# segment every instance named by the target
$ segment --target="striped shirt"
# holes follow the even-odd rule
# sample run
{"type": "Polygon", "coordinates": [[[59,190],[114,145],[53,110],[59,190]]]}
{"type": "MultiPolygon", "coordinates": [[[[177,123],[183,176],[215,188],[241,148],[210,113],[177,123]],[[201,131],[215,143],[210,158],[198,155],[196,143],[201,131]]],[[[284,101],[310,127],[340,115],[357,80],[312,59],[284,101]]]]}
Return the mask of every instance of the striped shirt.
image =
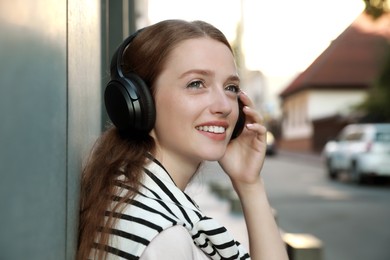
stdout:
{"type": "MultiPolygon", "coordinates": [[[[120,214],[113,215],[119,218],[115,227],[110,232],[110,243],[104,247],[108,254],[107,259],[139,259],[142,254],[151,241],[160,233],[164,230],[177,225],[183,226],[189,233],[195,245],[201,249],[204,253],[212,259],[250,259],[250,257],[241,244],[233,239],[226,229],[213,219],[204,215],[194,201],[184,192],[177,187],[169,174],[159,162],[152,157],[144,168],[144,176],[141,187],[134,199],[128,204],[120,214]]],[[[121,184],[122,189],[127,187],[121,184]]]]}

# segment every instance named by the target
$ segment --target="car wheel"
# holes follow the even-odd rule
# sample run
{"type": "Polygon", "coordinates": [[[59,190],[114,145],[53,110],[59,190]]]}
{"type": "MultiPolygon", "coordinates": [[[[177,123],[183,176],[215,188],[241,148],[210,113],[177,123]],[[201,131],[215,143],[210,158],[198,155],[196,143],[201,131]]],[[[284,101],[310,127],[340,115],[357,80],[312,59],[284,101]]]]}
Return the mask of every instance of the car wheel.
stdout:
{"type": "Polygon", "coordinates": [[[350,168],[349,173],[349,177],[351,181],[359,184],[363,184],[365,181],[364,175],[360,171],[358,163],[355,161],[353,161],[350,168]]]}
{"type": "Polygon", "coordinates": [[[334,180],[338,178],[338,173],[336,169],[335,170],[332,164],[331,158],[328,158],[326,162],[326,164],[328,176],[331,180],[334,180]]]}

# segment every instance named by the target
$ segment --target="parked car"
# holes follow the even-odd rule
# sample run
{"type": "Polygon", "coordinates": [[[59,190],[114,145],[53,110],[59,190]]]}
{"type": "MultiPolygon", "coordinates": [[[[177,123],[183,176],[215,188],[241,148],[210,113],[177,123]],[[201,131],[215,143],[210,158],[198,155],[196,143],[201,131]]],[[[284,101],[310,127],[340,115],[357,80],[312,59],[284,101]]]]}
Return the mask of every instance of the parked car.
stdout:
{"type": "Polygon", "coordinates": [[[277,149],[276,142],[274,135],[269,131],[267,131],[266,137],[267,141],[267,145],[266,152],[267,155],[275,155],[277,153],[277,149]]]}
{"type": "Polygon", "coordinates": [[[332,179],[336,179],[341,172],[347,173],[350,180],[361,183],[365,182],[368,177],[381,176],[390,177],[390,124],[351,124],[346,126],[340,133],[337,139],[327,142],[322,153],[327,168],[328,176],[332,179]]]}

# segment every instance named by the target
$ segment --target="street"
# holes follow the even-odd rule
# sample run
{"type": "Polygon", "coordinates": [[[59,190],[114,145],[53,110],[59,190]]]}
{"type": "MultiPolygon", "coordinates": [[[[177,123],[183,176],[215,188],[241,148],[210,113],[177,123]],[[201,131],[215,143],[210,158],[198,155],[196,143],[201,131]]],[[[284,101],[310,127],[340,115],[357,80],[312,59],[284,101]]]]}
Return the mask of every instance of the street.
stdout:
{"type": "MultiPolygon", "coordinates": [[[[262,172],[271,205],[277,211],[277,220],[280,227],[284,232],[293,233],[304,233],[313,235],[323,242],[323,260],[390,260],[390,230],[389,226],[390,214],[390,187],[389,183],[362,185],[352,184],[345,180],[335,181],[328,180],[321,162],[318,158],[307,156],[298,156],[291,153],[281,153],[273,157],[267,157],[262,172]]],[[[244,244],[247,243],[245,233],[245,226],[242,215],[230,214],[228,202],[217,198],[204,188],[199,188],[210,182],[220,182],[225,183],[229,181],[216,163],[207,163],[193,182],[190,192],[198,203],[204,212],[217,219],[224,224],[231,230],[234,236],[244,244]]]]}

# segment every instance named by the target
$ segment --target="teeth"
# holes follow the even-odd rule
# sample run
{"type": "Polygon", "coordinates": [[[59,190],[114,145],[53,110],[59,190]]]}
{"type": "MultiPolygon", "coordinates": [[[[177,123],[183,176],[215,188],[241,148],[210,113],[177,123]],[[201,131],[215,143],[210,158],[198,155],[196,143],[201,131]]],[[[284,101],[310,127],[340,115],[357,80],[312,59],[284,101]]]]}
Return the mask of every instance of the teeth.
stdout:
{"type": "Polygon", "coordinates": [[[225,128],[221,126],[200,126],[195,129],[197,129],[201,131],[209,132],[214,133],[223,133],[225,132],[225,128]]]}

